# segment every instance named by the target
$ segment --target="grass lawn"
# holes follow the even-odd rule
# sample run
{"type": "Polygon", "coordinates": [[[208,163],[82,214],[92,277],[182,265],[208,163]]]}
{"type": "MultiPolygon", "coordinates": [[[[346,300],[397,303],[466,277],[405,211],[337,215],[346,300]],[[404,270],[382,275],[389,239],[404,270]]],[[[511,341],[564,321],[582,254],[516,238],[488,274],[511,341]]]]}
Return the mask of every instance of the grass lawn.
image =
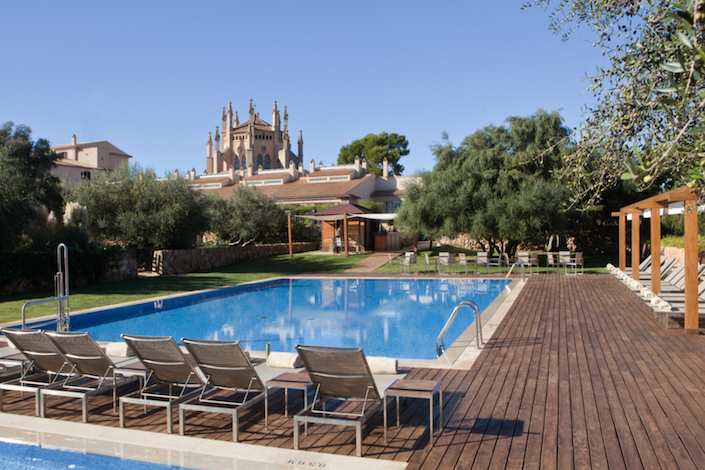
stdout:
{"type": "MultiPolygon", "coordinates": [[[[70,307],[75,311],[191,291],[213,288],[279,276],[295,275],[305,273],[321,273],[342,272],[370,255],[357,255],[346,258],[341,256],[306,254],[290,258],[286,255],[242,262],[205,272],[137,279],[73,289],[70,292],[70,307]]],[[[20,320],[22,305],[26,302],[54,297],[52,292],[46,292],[0,297],[0,323],[20,320]]],[[[55,302],[27,307],[27,318],[54,314],[56,310],[55,302]]]]}
{"type": "MultiPolygon", "coordinates": [[[[429,253],[430,256],[437,257],[439,252],[445,252],[464,253],[470,257],[476,256],[476,250],[470,250],[449,246],[442,246],[427,250],[419,251],[417,259],[419,273],[434,271],[434,265],[428,266],[425,260],[425,253],[429,253]]],[[[584,273],[607,273],[606,264],[609,263],[618,264],[618,257],[615,255],[593,255],[584,257],[584,273]]],[[[545,265],[546,261],[546,255],[540,256],[539,259],[540,264],[539,269],[540,274],[549,272],[545,265]]],[[[468,274],[475,272],[474,259],[469,261],[468,270],[468,274]]],[[[382,273],[389,271],[389,266],[385,265],[376,271],[382,273]]],[[[486,267],[482,265],[478,274],[487,273],[486,267]]],[[[495,267],[490,267],[490,273],[497,273],[499,269],[495,267]]],[[[514,273],[520,273],[519,269],[514,267],[514,273]]],[[[460,267],[460,272],[464,275],[464,267],[460,267]]],[[[503,267],[501,272],[506,273],[507,268],[503,267]]],[[[395,266],[392,272],[398,268],[395,266]]],[[[445,267],[442,271],[445,272],[445,267]]]]}

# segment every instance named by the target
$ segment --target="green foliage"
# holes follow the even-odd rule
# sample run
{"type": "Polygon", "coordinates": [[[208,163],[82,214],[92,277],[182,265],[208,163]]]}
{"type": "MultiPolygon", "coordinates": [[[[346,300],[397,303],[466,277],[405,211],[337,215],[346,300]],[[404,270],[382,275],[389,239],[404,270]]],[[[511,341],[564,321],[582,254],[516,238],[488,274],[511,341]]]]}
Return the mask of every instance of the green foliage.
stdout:
{"type": "MultiPolygon", "coordinates": [[[[250,243],[280,238],[282,223],[286,226],[286,220],[285,211],[277,205],[274,199],[270,198],[261,192],[245,185],[237,185],[230,199],[214,199],[210,207],[211,229],[220,239],[232,244],[239,244],[246,245],[250,243]]],[[[286,238],[286,228],[283,234],[286,238]]]]}
{"type": "MultiPolygon", "coordinates": [[[[694,13],[695,2],[655,1],[567,0],[559,3],[551,15],[550,28],[567,39],[581,25],[596,35],[595,47],[600,47],[610,66],[589,77],[589,90],[594,94],[596,104],[587,109],[588,116],[581,130],[576,150],[568,157],[566,169],[575,195],[574,202],[585,201],[589,204],[599,201],[601,191],[621,179],[633,181],[641,188],[652,186],[665,189],[686,184],[705,196],[705,181],[703,177],[705,150],[703,118],[705,111],[705,52],[702,45],[703,28],[701,13],[694,13]]],[[[525,6],[549,7],[549,0],[535,0],[525,6]]]]}
{"type": "Polygon", "coordinates": [[[383,132],[377,135],[371,133],[361,139],[356,140],[349,144],[341,148],[337,162],[339,164],[349,164],[354,163],[356,156],[366,159],[368,164],[368,171],[374,173],[378,176],[382,176],[383,161],[386,156],[388,163],[388,169],[389,175],[401,175],[404,170],[403,165],[399,164],[399,160],[410,153],[408,149],[408,142],[405,136],[394,133],[389,134],[383,132]]]}
{"type": "Polygon", "coordinates": [[[199,193],[191,188],[183,178],[173,177],[158,179],[152,170],[144,170],[138,166],[123,166],[108,175],[101,175],[95,182],[79,184],[75,189],[74,196],[80,203],[88,208],[89,220],[88,230],[91,235],[102,242],[116,243],[125,246],[136,246],[143,249],[169,249],[188,248],[194,246],[197,237],[207,229],[207,221],[203,199],[199,193]]]}
{"type": "MultiPolygon", "coordinates": [[[[54,276],[57,270],[57,263],[56,250],[44,247],[40,249],[29,247],[22,247],[12,251],[0,251],[0,264],[3,268],[0,272],[0,295],[4,295],[53,289],[54,276]]],[[[82,245],[73,243],[70,237],[76,234],[74,229],[70,229],[64,234],[70,238],[62,238],[60,242],[65,242],[69,248],[70,288],[100,283],[110,261],[120,250],[113,248],[108,250],[86,243],[82,245]]]]}
{"type": "MultiPolygon", "coordinates": [[[[684,219],[683,215],[665,215],[667,216],[662,216],[661,221],[664,234],[669,234],[680,236],[684,236],[684,219]]],[[[705,217],[699,215],[698,220],[698,231],[700,235],[705,235],[705,217]]]]}
{"type": "Polygon", "coordinates": [[[374,211],[381,212],[384,206],[384,204],[380,202],[376,202],[371,200],[359,200],[357,203],[358,206],[366,208],[374,211]]]}
{"type": "Polygon", "coordinates": [[[549,113],[540,110],[532,116],[525,118],[508,118],[509,128],[489,126],[467,137],[458,148],[446,140],[433,146],[432,150],[437,159],[434,171],[421,174],[421,182],[407,186],[404,203],[400,207],[395,224],[407,233],[421,233],[435,237],[465,233],[474,238],[485,241],[491,251],[500,243],[504,245],[502,251],[513,252],[519,241],[544,237],[564,230],[566,218],[564,212],[567,189],[555,180],[553,173],[561,166],[561,151],[569,131],[562,124],[562,119],[557,112],[549,113]]]}
{"type": "Polygon", "coordinates": [[[37,215],[36,208],[43,205],[56,214],[61,214],[63,202],[58,179],[49,173],[57,156],[50,148],[48,141],[41,139],[36,142],[31,141],[31,128],[21,125],[15,127],[12,122],[7,122],[0,129],[0,234],[0,249],[11,249],[20,243],[21,236],[27,232],[30,223],[37,215]]]}
{"type": "MultiPolygon", "coordinates": [[[[684,237],[675,235],[670,235],[662,237],[661,242],[661,247],[668,246],[678,248],[684,248],[684,237]]],[[[699,235],[698,238],[698,251],[705,251],[705,236],[699,235]]]]}

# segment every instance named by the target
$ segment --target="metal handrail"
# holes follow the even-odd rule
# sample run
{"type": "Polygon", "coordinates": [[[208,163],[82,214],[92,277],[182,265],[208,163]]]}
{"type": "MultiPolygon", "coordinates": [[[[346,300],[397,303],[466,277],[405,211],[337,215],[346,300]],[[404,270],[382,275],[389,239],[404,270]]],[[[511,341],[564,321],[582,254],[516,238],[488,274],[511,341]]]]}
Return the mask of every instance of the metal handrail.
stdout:
{"type": "Polygon", "coordinates": [[[516,260],[512,265],[507,273],[507,274],[504,279],[507,279],[516,265],[520,265],[521,267],[521,271],[522,279],[525,283],[525,270],[524,268],[525,264],[520,260],[516,260]]]}
{"type": "Polygon", "coordinates": [[[481,312],[479,306],[474,301],[463,301],[455,308],[443,328],[437,339],[437,357],[439,357],[445,352],[444,337],[458,313],[462,307],[469,307],[474,312],[475,316],[476,339],[477,349],[480,349],[482,344],[484,344],[482,336],[482,327],[480,323],[481,317],[481,312]]]}
{"type": "Polygon", "coordinates": [[[26,306],[41,304],[52,302],[57,302],[57,323],[56,325],[57,331],[68,331],[70,318],[69,288],[68,251],[65,243],[60,243],[57,247],[57,259],[58,271],[54,277],[55,289],[55,298],[28,302],[23,305],[22,310],[22,328],[26,329],[26,306]]]}

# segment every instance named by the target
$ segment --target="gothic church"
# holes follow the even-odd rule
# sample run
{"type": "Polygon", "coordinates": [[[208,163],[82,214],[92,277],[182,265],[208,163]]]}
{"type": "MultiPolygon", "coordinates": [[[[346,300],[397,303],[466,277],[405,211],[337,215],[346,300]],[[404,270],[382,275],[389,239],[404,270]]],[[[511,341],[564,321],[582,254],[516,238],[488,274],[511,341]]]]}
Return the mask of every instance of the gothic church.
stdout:
{"type": "Polygon", "coordinates": [[[298,169],[303,158],[303,140],[301,130],[298,139],[298,156],[292,152],[288,126],[288,115],[286,105],[284,111],[282,131],[280,114],[275,100],[273,107],[271,125],[260,118],[259,113],[255,114],[252,98],[250,102],[248,121],[239,123],[237,111],[233,114],[231,102],[229,102],[227,110],[223,106],[222,123],[222,129],[216,126],[215,143],[210,132],[208,137],[207,148],[207,161],[206,170],[208,174],[228,172],[232,169],[244,176],[253,174],[261,170],[278,169],[288,169],[292,161],[298,169]]]}

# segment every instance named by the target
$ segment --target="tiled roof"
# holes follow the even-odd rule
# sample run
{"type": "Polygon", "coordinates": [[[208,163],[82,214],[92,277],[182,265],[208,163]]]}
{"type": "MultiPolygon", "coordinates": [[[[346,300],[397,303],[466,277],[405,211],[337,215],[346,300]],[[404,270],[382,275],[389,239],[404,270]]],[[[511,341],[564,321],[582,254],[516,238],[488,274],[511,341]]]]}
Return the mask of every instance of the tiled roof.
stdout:
{"type": "MultiPolygon", "coordinates": [[[[256,189],[271,197],[275,197],[280,200],[295,200],[308,199],[312,200],[323,199],[338,198],[342,195],[349,193],[355,194],[354,188],[372,176],[373,175],[369,174],[361,178],[348,181],[330,182],[326,182],[314,184],[310,184],[304,179],[280,185],[264,186],[255,186],[256,189]]],[[[219,194],[224,197],[229,197],[232,195],[233,187],[224,187],[226,188],[209,189],[204,191],[219,194]]]]}
{"type": "Polygon", "coordinates": [[[56,166],[75,167],[98,170],[104,170],[101,168],[99,168],[87,163],[79,161],[63,158],[57,159],[54,163],[56,166]]]}
{"type": "Polygon", "coordinates": [[[389,197],[397,196],[398,197],[402,197],[404,193],[404,189],[399,189],[395,190],[375,191],[371,196],[372,198],[389,197]]]}

